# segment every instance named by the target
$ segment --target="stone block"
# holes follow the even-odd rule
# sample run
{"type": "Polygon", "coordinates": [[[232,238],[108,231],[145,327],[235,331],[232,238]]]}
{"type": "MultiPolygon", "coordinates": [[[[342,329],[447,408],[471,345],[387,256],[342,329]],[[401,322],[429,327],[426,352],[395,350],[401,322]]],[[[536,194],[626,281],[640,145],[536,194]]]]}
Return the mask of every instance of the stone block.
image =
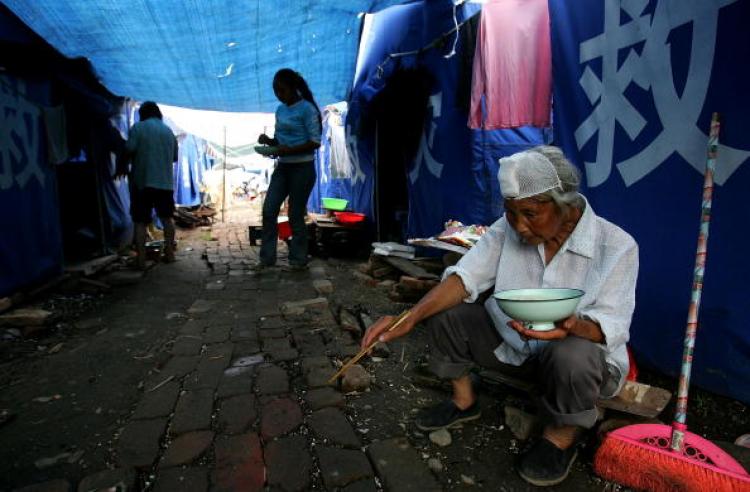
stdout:
{"type": "Polygon", "coordinates": [[[192,356],[200,354],[203,344],[202,339],[198,336],[180,336],[175,342],[170,351],[171,354],[177,356],[192,356]]]}
{"type": "Polygon", "coordinates": [[[261,410],[261,434],[263,439],[267,441],[271,439],[285,434],[297,428],[302,422],[302,412],[298,403],[288,398],[279,398],[266,403],[261,410]]]}
{"type": "Polygon", "coordinates": [[[198,431],[187,433],[179,436],[170,443],[160,464],[161,467],[166,468],[190,463],[199,457],[206,451],[213,441],[214,435],[213,431],[198,431]]]}
{"type": "Polygon", "coordinates": [[[306,439],[301,436],[286,437],[269,443],[265,450],[265,459],[267,470],[267,476],[268,486],[277,487],[285,491],[300,491],[309,490],[312,467],[312,461],[306,439]]]}
{"type": "Polygon", "coordinates": [[[256,383],[256,388],[259,394],[264,395],[287,393],[289,392],[289,381],[286,371],[277,366],[269,364],[259,368],[256,383]]]}
{"type": "Polygon", "coordinates": [[[203,358],[198,365],[197,370],[190,374],[184,381],[184,388],[188,390],[207,389],[216,389],[229,362],[229,358],[215,359],[207,358],[203,358]]]}
{"type": "Polygon", "coordinates": [[[219,408],[218,417],[218,422],[220,426],[225,434],[237,434],[245,432],[250,425],[257,419],[257,400],[253,394],[244,394],[235,396],[222,400],[219,408]]]}
{"type": "Polygon", "coordinates": [[[228,341],[232,327],[229,325],[210,325],[206,330],[203,336],[203,341],[208,344],[215,343],[222,343],[228,341]]]}
{"type": "Polygon", "coordinates": [[[259,330],[258,334],[259,338],[263,341],[270,339],[279,339],[286,338],[286,330],[282,328],[273,328],[271,329],[263,329],[259,330]]]}
{"type": "Polygon", "coordinates": [[[180,387],[180,383],[171,380],[154,391],[146,392],[137,407],[133,415],[133,419],[149,419],[159,417],[165,417],[172,413],[179,395],[180,387]]]}
{"type": "Polygon", "coordinates": [[[314,266],[309,269],[311,278],[315,279],[316,280],[320,280],[327,279],[327,275],[326,270],[324,266],[314,266]]]}
{"type": "Polygon", "coordinates": [[[175,356],[170,359],[159,374],[153,379],[163,380],[170,376],[174,376],[175,379],[181,378],[186,375],[195,370],[201,357],[195,356],[175,356]]]}
{"type": "Polygon", "coordinates": [[[300,360],[301,370],[303,375],[308,373],[314,369],[318,369],[331,370],[332,366],[330,361],[328,357],[320,355],[322,356],[306,357],[300,360]]]}
{"type": "Polygon", "coordinates": [[[307,392],[305,396],[305,400],[307,404],[313,411],[328,407],[343,407],[345,403],[345,399],[341,393],[329,387],[324,388],[313,389],[307,392]]]}
{"type": "Polygon", "coordinates": [[[71,492],[71,485],[67,480],[61,479],[58,479],[50,481],[34,484],[17,489],[13,492],[71,492]]]}
{"type": "Polygon", "coordinates": [[[418,452],[413,448],[405,438],[395,438],[373,443],[368,447],[367,452],[383,485],[384,490],[425,491],[439,491],[443,489],[436,480],[428,467],[422,460],[418,452]]]}
{"type": "Polygon", "coordinates": [[[267,352],[277,350],[287,350],[292,348],[289,340],[285,337],[283,338],[272,338],[266,339],[262,341],[263,350],[267,352]]]}
{"type": "Polygon", "coordinates": [[[120,435],[117,448],[119,464],[124,467],[146,468],[150,468],[157,457],[160,449],[159,444],[164,432],[166,425],[166,419],[154,419],[152,420],[133,420],[125,427],[120,435]]]}
{"type": "Polygon", "coordinates": [[[254,371],[250,370],[248,371],[230,375],[226,374],[222,377],[219,383],[216,394],[217,398],[223,398],[243,394],[251,393],[253,390],[254,371]]]}
{"type": "Polygon", "coordinates": [[[203,299],[198,299],[188,308],[187,313],[193,315],[206,313],[212,310],[216,304],[216,301],[211,301],[203,299]]]}
{"type": "Polygon", "coordinates": [[[118,469],[106,470],[86,476],[79,484],[78,488],[78,492],[86,492],[112,489],[119,486],[119,491],[126,492],[136,492],[137,480],[135,470],[128,468],[120,468],[118,469]]]}
{"type": "Polygon", "coordinates": [[[208,470],[201,468],[187,468],[178,467],[160,470],[155,482],[153,492],[206,492],[208,489],[208,470]]]}
{"type": "Polygon", "coordinates": [[[329,489],[333,489],[346,486],[357,481],[373,477],[373,472],[370,463],[364,453],[359,451],[339,449],[323,446],[317,446],[316,451],[324,484],[329,489]]]}
{"type": "Polygon", "coordinates": [[[308,419],[308,423],[317,437],[323,440],[325,444],[333,444],[345,447],[358,449],[361,445],[360,439],[355,434],[349,422],[345,416],[340,410],[333,408],[326,408],[313,412],[308,419]]]}
{"type": "Polygon", "coordinates": [[[243,435],[218,438],[215,444],[215,468],[212,475],[213,492],[262,491],[265,481],[265,468],[260,440],[256,434],[249,433],[243,435]]]}
{"type": "Polygon", "coordinates": [[[205,430],[210,427],[212,411],[213,411],[213,389],[201,389],[197,390],[184,392],[178,400],[170,431],[171,435],[178,435],[188,431],[199,430],[205,430]]]}
{"type": "Polygon", "coordinates": [[[299,353],[296,349],[288,348],[290,349],[279,350],[275,350],[268,352],[268,355],[271,360],[275,362],[281,362],[297,360],[299,357],[299,353]]]}
{"type": "Polygon", "coordinates": [[[305,381],[308,388],[312,389],[326,387],[326,386],[333,387],[336,385],[335,381],[329,383],[329,380],[336,372],[332,369],[315,368],[305,375],[305,381]]]}

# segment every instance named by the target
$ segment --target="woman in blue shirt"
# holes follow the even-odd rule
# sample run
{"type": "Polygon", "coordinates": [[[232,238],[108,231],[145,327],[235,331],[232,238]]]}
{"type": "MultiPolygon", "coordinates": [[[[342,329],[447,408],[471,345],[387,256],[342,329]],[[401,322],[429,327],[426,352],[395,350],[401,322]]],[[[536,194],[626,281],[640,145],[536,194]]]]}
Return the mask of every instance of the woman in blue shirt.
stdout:
{"type": "Polygon", "coordinates": [[[292,236],[289,247],[289,264],[291,269],[303,269],[307,267],[308,236],[304,220],[307,202],[315,182],[314,152],[320,145],[322,129],[320,111],[306,82],[300,74],[285,67],[276,73],[273,80],[273,89],[276,96],[282,104],[277,107],[274,139],[262,134],[257,141],[261,144],[275,146],[278,163],[272,175],[262,211],[263,222],[262,243],[260,253],[260,268],[276,264],[277,222],[280,208],[286,198],[289,197],[289,219],[292,232],[292,236]]]}

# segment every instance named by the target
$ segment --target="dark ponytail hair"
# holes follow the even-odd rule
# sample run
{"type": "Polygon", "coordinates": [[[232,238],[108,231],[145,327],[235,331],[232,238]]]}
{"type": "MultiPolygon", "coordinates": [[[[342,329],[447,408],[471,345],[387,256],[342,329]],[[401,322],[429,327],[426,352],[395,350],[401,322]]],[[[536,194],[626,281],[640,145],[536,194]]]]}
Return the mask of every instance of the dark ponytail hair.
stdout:
{"type": "Polygon", "coordinates": [[[277,71],[274,77],[274,81],[277,81],[293,89],[304,99],[313,104],[317,111],[319,123],[322,123],[321,114],[320,110],[306,81],[299,73],[289,68],[284,68],[277,71]]]}

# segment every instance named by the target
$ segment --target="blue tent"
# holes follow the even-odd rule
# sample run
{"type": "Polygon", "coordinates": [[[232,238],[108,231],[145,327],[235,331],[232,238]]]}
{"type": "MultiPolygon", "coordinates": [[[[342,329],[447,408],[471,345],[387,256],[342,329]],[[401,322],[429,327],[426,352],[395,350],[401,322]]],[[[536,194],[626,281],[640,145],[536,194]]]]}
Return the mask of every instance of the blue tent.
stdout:
{"type": "Polygon", "coordinates": [[[556,140],[586,173],[586,193],[596,210],[631,233],[639,243],[641,264],[632,339],[638,359],[675,376],[679,371],[697,240],[708,129],[712,111],[721,113],[722,123],[707,260],[693,370],[693,382],[715,391],[750,402],[750,334],[744,324],[750,313],[748,278],[750,271],[742,246],[750,239],[747,225],[750,142],[747,137],[747,116],[750,112],[750,69],[738,60],[750,60],[750,35],[746,27],[750,16],[750,2],[730,0],[635,2],[616,2],[551,0],[551,6],[556,140]]]}
{"type": "Polygon", "coordinates": [[[272,75],[281,67],[293,67],[304,75],[321,105],[342,100],[347,96],[357,51],[362,14],[402,2],[398,0],[334,0],[266,2],[215,1],[205,2],[186,2],[179,0],[111,0],[94,4],[89,0],[2,0],[5,4],[29,26],[62,53],[70,57],[84,56],[91,61],[104,85],[115,93],[139,100],[153,100],[177,106],[224,111],[273,111],[277,103],[271,88],[272,75]]]}
{"type": "MultiPolygon", "coordinates": [[[[462,36],[472,17],[480,11],[478,4],[464,4],[456,9],[454,22],[453,3],[449,1],[430,1],[392,7],[367,17],[362,37],[347,123],[347,133],[356,170],[347,196],[353,209],[378,220],[377,206],[378,196],[394,193],[393,180],[377,179],[380,172],[389,177],[402,173],[408,199],[403,237],[426,237],[441,232],[445,220],[454,219],[467,223],[492,223],[501,213],[501,202],[496,179],[498,158],[544,142],[546,133],[543,129],[530,128],[486,131],[468,129],[467,90],[463,85],[470,76],[471,64],[467,59],[474,51],[473,38],[462,36]],[[394,145],[403,137],[389,134],[385,126],[408,116],[407,112],[386,116],[387,125],[369,122],[373,114],[381,111],[379,98],[404,72],[421,74],[428,79],[425,83],[426,108],[423,121],[417,121],[418,128],[411,154],[401,163],[402,169],[388,171],[394,164],[389,157],[376,159],[375,148],[388,153],[388,146],[394,145]],[[462,27],[455,33],[456,22],[462,27]]],[[[382,207],[379,214],[391,212],[382,207]]]]}

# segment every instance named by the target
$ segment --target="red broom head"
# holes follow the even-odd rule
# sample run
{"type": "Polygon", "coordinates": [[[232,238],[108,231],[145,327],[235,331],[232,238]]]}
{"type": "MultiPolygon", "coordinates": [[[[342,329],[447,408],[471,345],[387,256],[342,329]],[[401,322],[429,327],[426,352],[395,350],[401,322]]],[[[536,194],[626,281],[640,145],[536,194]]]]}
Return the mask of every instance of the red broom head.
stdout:
{"type": "Polygon", "coordinates": [[[594,470],[599,476],[637,490],[644,490],[658,492],[729,492],[750,491],[750,477],[726,471],[644,443],[622,439],[615,435],[608,434],[594,456],[594,470]]]}

